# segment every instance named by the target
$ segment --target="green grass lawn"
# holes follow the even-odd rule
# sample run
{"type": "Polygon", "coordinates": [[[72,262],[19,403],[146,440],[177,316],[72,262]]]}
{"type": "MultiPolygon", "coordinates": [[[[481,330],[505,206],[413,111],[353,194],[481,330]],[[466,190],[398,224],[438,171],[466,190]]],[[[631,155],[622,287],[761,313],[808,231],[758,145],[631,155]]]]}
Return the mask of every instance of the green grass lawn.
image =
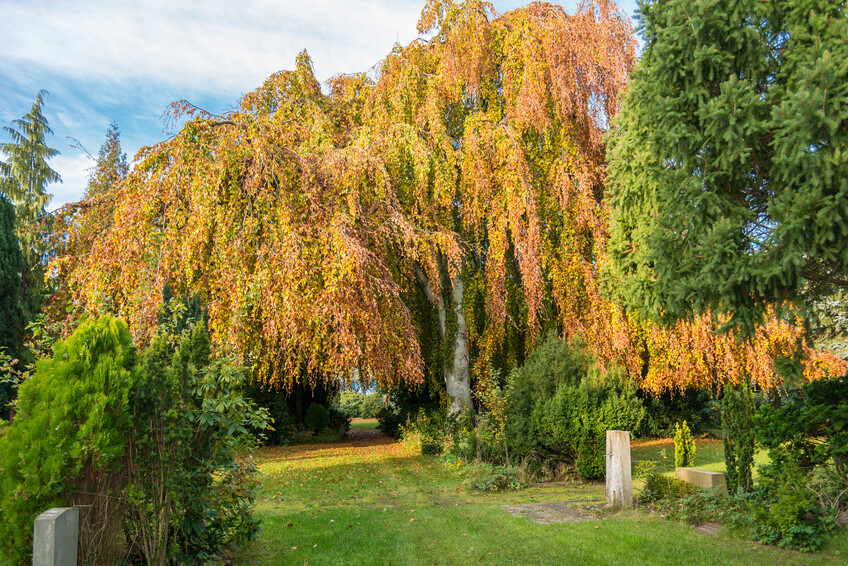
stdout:
{"type": "Polygon", "coordinates": [[[367,419],[355,418],[351,419],[351,423],[350,430],[354,431],[359,430],[373,430],[377,428],[378,422],[377,418],[367,419]]]}
{"type": "MultiPolygon", "coordinates": [[[[447,468],[440,456],[420,456],[415,447],[366,431],[374,425],[355,423],[359,440],[339,444],[295,446],[263,449],[257,457],[263,475],[256,512],[262,520],[262,534],[238,555],[237,565],[310,564],[314,565],[419,564],[737,564],[846,564],[848,545],[844,538],[832,544],[825,553],[805,554],[765,546],[732,537],[722,530],[712,537],[700,534],[690,527],[637,508],[583,523],[537,524],[525,518],[514,517],[502,509],[503,505],[566,501],[578,508],[603,502],[603,484],[578,482],[539,485],[518,491],[487,494],[468,491],[462,483],[459,470],[447,468]]],[[[699,444],[697,464],[717,465],[720,446],[699,444]]],[[[634,447],[634,459],[660,453],[662,445],[634,447]]]]}
{"type": "MultiPolygon", "coordinates": [[[[657,463],[655,472],[670,475],[674,475],[674,439],[668,439],[644,440],[632,441],[631,446],[631,454],[633,468],[635,471],[640,461],[652,461],[657,463]]],[[[725,472],[723,440],[715,439],[695,439],[696,455],[693,466],[711,471],[725,472]]],[[[769,459],[766,451],[758,450],[754,456],[755,467],[768,463],[769,459]]],[[[756,468],[753,475],[756,479],[756,468]]]]}

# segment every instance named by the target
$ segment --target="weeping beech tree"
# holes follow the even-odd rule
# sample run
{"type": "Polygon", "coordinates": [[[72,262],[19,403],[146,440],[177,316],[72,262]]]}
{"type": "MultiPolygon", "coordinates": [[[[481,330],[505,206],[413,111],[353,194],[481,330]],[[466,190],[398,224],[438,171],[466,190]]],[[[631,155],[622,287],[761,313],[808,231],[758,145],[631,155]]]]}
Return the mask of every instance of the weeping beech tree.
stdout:
{"type": "Polygon", "coordinates": [[[366,110],[367,126],[381,145],[380,150],[406,217],[423,230],[435,226],[451,231],[463,252],[458,262],[449,249],[405,255],[411,273],[437,311],[442,341],[445,345],[444,375],[453,410],[469,402],[469,340],[479,348],[478,363],[485,363],[496,351],[510,348],[515,337],[533,344],[546,328],[564,327],[599,339],[599,323],[604,322],[594,284],[594,268],[605,238],[601,212],[603,147],[602,136],[607,117],[615,112],[617,95],[635,61],[633,38],[628,19],[610,2],[587,3],[573,16],[558,6],[537,3],[494,19],[489,4],[469,2],[461,6],[445,1],[427,3],[419,23],[420,33],[436,32],[428,42],[420,40],[387,56],[366,110]]]}
{"type": "Polygon", "coordinates": [[[424,359],[440,367],[453,412],[471,403],[469,369],[485,370],[494,359],[512,366],[551,327],[568,337],[580,333],[603,364],[622,363],[655,390],[681,386],[684,369],[667,361],[663,334],[639,328],[601,295],[596,276],[606,246],[603,133],[634,62],[634,42],[629,20],[608,0],[586,3],[572,16],[558,6],[538,2],[498,17],[489,3],[429,0],[418,29],[433,36],[392,50],[373,79],[361,74],[333,77],[323,93],[305,52],[298,57],[295,70],[276,73],[225,116],[214,116],[183,102],[172,106],[173,115],[189,120],[175,138],[141,151],[127,180],[100,198],[70,211],[66,254],[56,263],[67,291],[92,310],[107,309],[126,317],[142,342],[154,326],[163,286],[200,296],[209,309],[212,339],[236,350],[266,382],[288,387],[303,373],[314,379],[361,378],[385,384],[422,381],[424,359]],[[408,309],[410,292],[424,295],[428,313],[408,309]],[[429,344],[420,317],[434,319],[438,344],[429,344]],[[112,224],[90,220],[115,206],[112,224]]]}
{"type": "MultiPolygon", "coordinates": [[[[418,285],[436,311],[443,347],[445,383],[454,409],[470,403],[468,340],[473,337],[490,350],[502,344],[511,324],[528,328],[531,339],[558,321],[591,334],[595,313],[583,308],[596,300],[592,272],[603,237],[600,205],[603,155],[601,133],[634,60],[632,32],[627,18],[606,0],[585,6],[574,17],[553,5],[535,4],[497,18],[489,3],[432,1],[425,7],[419,27],[435,36],[394,50],[383,63],[375,81],[359,74],[332,78],[323,94],[306,53],[299,55],[295,71],[279,72],[242,100],[238,110],[219,118],[180,102],[173,113],[190,119],[177,137],[141,152],[136,167],[112,197],[116,202],[113,226],[95,237],[85,233],[91,251],[64,256],[66,281],[91,307],[109,308],[127,317],[140,338],[153,327],[163,285],[198,294],[209,306],[213,336],[257,363],[262,378],[287,386],[304,368],[309,375],[336,378],[354,370],[385,383],[422,379],[421,351],[411,315],[400,297],[405,286],[418,285]],[[521,320],[509,320],[508,295],[520,297],[521,320]],[[483,315],[469,308],[479,294],[483,315]]],[[[89,202],[86,214],[98,213],[89,202]]]]}

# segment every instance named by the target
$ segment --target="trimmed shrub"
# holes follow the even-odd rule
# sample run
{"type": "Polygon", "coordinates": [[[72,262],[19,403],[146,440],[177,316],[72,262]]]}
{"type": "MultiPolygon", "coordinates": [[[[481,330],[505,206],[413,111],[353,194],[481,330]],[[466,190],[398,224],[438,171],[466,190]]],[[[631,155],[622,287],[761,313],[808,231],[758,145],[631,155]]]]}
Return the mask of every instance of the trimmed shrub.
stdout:
{"type": "Polygon", "coordinates": [[[674,441],[675,445],[675,467],[690,467],[694,462],[696,454],[696,449],[694,440],[691,435],[691,432],[685,419],[682,424],[676,424],[674,441]]]}
{"type": "Polygon", "coordinates": [[[744,385],[738,392],[728,383],[724,389],[724,396],[722,406],[722,422],[724,437],[726,475],[729,493],[734,493],[738,491],[747,492],[753,487],[752,471],[755,448],[754,417],[755,409],[752,393],[749,387],[744,385]]]}
{"type": "Polygon", "coordinates": [[[607,430],[636,430],[644,416],[645,411],[633,385],[627,381],[625,373],[616,367],[603,376],[595,367],[594,361],[579,341],[566,342],[552,334],[540,347],[529,356],[525,365],[510,373],[506,390],[508,402],[507,416],[504,430],[508,453],[515,462],[536,453],[543,460],[559,459],[574,462],[582,478],[602,478],[605,471],[605,438],[607,430]]]}
{"type": "Polygon", "coordinates": [[[308,407],[305,420],[305,426],[310,430],[317,433],[320,432],[329,427],[330,423],[330,416],[325,406],[315,403],[311,403],[308,407]]]}

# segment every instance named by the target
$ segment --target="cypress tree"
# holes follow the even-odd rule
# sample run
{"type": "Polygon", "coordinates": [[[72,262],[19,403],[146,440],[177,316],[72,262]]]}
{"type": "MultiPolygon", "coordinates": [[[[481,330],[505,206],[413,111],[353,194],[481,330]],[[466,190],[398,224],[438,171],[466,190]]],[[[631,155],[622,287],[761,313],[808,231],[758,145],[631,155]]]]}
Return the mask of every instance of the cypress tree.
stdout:
{"type": "MultiPolygon", "coordinates": [[[[0,192],[0,355],[5,355],[13,359],[20,357],[23,326],[23,319],[19,301],[20,275],[23,264],[22,256],[15,228],[15,220],[14,205],[0,192]]],[[[13,399],[13,388],[9,376],[0,371],[0,419],[8,420],[10,412],[8,404],[13,399]]]]}

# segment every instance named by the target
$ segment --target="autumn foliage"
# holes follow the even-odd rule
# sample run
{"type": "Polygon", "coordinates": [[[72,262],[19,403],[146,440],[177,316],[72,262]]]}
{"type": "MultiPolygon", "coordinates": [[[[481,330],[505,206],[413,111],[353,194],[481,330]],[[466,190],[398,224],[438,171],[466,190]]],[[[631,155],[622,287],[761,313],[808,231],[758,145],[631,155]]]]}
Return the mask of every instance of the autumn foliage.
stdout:
{"type": "MultiPolygon", "coordinates": [[[[603,296],[598,280],[608,239],[604,192],[605,132],[636,58],[630,21],[608,0],[586,3],[572,16],[558,6],[538,2],[498,17],[487,2],[428,1],[418,31],[432,36],[392,50],[373,78],[360,73],[333,77],[323,92],[305,52],[298,56],[295,70],[278,72],[242,99],[237,110],[217,117],[183,102],[172,105],[173,118],[188,120],[176,137],[140,152],[135,166],[122,185],[97,198],[115,208],[110,224],[93,220],[104,206],[88,202],[68,214],[67,253],[57,261],[65,291],[92,311],[109,310],[127,318],[138,341],[150,338],[165,284],[182,293],[198,295],[209,308],[212,338],[256,366],[262,379],[288,387],[300,374],[331,380],[359,375],[385,384],[420,381],[424,373],[420,334],[402,295],[411,288],[424,285],[433,304],[444,298],[467,323],[467,339],[459,353],[477,352],[477,369],[518,339],[528,350],[551,328],[566,336],[581,334],[604,366],[621,363],[641,386],[654,390],[752,379],[766,386],[775,381],[774,357],[794,355],[800,338],[795,328],[774,322],[746,346],[729,336],[716,336],[709,316],[665,330],[639,324],[603,296]]],[[[824,362],[807,357],[808,376],[820,375],[824,362]]]]}

